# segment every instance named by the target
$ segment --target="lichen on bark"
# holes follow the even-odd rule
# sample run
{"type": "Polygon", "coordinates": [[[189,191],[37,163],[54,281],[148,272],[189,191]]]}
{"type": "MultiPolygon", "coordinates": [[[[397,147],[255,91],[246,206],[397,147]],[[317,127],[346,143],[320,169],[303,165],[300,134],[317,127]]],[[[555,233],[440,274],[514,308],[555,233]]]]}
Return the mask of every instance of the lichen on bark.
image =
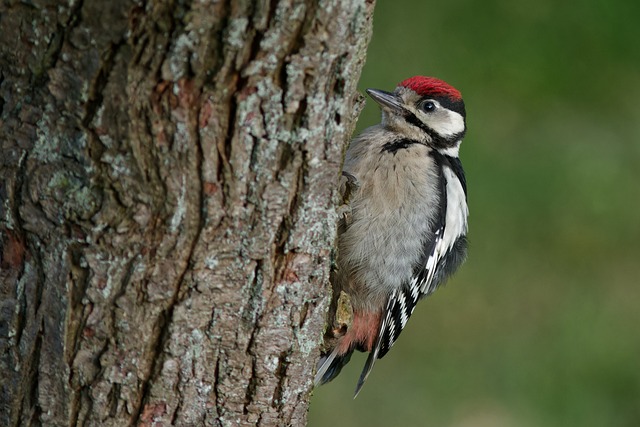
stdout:
{"type": "Polygon", "coordinates": [[[370,34],[373,3],[365,0],[282,1],[205,1],[147,2],[116,0],[111,2],[13,3],[0,6],[0,18],[4,35],[0,43],[0,243],[0,369],[6,379],[0,387],[0,425],[254,425],[263,426],[304,425],[315,364],[324,327],[329,291],[328,281],[335,230],[337,189],[343,153],[360,107],[356,87],[370,34]]]}

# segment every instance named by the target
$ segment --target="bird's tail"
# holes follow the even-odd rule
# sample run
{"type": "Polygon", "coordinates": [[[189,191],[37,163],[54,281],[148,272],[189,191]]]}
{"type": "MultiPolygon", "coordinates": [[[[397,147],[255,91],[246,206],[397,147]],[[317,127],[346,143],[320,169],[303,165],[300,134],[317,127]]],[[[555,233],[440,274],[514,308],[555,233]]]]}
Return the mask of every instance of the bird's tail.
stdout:
{"type": "Polygon", "coordinates": [[[341,370],[349,361],[352,355],[353,350],[347,352],[341,355],[338,355],[339,346],[336,346],[330,353],[322,354],[317,366],[317,372],[315,378],[315,385],[321,385],[331,381],[339,374],[341,370]]]}
{"type": "Polygon", "coordinates": [[[369,375],[372,370],[376,360],[385,354],[381,354],[382,342],[387,325],[389,321],[389,315],[387,314],[383,319],[380,325],[379,331],[377,335],[376,339],[366,361],[362,371],[355,390],[354,399],[356,398],[364,384],[369,375]]]}

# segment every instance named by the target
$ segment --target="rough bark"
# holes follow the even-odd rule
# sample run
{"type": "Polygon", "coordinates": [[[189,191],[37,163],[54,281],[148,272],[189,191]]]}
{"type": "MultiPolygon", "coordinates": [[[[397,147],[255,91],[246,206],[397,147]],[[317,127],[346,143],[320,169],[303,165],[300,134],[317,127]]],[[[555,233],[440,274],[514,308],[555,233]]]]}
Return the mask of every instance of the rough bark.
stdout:
{"type": "Polygon", "coordinates": [[[170,425],[259,426],[304,425],[329,296],[328,280],[335,229],[336,191],[343,151],[359,108],[356,86],[371,31],[372,0],[177,1],[79,0],[64,2],[37,0],[30,2],[5,2],[0,8],[0,258],[0,425],[170,425]]]}

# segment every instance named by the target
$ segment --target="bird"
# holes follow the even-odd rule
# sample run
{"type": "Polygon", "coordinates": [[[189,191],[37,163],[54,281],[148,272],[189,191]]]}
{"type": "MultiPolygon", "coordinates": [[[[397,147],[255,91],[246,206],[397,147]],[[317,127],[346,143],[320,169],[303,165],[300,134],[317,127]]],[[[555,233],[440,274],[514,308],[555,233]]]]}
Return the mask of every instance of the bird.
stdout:
{"type": "Polygon", "coordinates": [[[374,366],[375,361],[386,355],[405,327],[418,302],[433,292],[451,276],[466,259],[468,223],[467,187],[465,175],[459,156],[460,147],[467,130],[465,105],[460,92],[444,81],[434,77],[414,76],[399,83],[393,92],[367,88],[367,93],[381,108],[381,122],[364,130],[352,140],[346,152],[342,173],[346,178],[349,191],[349,213],[342,218],[338,227],[336,268],[332,276],[334,295],[346,293],[352,310],[351,324],[333,342],[333,346],[322,353],[317,366],[315,385],[324,384],[335,378],[349,361],[355,349],[369,353],[355,390],[357,396],[374,366]]]}

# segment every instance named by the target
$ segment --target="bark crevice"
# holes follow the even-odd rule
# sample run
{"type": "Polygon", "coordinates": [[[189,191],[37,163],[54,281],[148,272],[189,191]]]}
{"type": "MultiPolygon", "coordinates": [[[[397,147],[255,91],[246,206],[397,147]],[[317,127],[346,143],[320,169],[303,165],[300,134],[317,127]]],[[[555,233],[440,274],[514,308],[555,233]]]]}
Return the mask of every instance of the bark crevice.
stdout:
{"type": "Polygon", "coordinates": [[[80,0],[62,6],[7,4],[3,10],[3,37],[0,41],[0,250],[0,368],[7,378],[0,388],[0,425],[195,425],[304,425],[328,302],[328,283],[335,226],[335,201],[342,156],[355,116],[354,94],[371,28],[372,5],[364,0],[296,0],[136,3],[131,0],[88,2],[80,0]]]}

